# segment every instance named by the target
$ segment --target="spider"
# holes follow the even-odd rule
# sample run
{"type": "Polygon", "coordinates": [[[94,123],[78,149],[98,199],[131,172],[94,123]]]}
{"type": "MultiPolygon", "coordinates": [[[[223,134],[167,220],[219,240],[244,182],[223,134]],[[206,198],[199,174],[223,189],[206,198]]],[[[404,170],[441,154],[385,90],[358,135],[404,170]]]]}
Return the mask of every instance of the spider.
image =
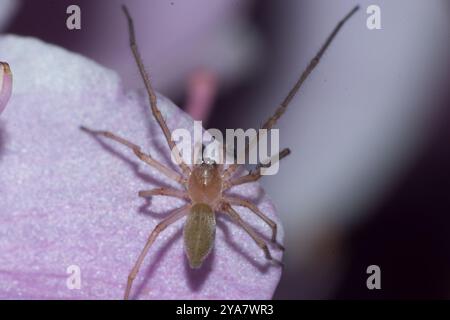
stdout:
{"type": "MultiPolygon", "coordinates": [[[[177,182],[184,187],[183,191],[170,188],[156,188],[151,190],[139,191],[138,196],[146,198],[158,195],[180,198],[187,200],[187,204],[173,211],[154,228],[128,276],[124,299],[129,298],[133,282],[139,271],[145,257],[158,235],[170,225],[187,215],[183,234],[185,251],[191,268],[199,268],[212,249],[214,244],[216,224],[216,213],[220,212],[226,214],[252,238],[265,254],[265,258],[279,266],[283,266],[282,262],[273,258],[266,243],[240,216],[232,206],[238,206],[247,208],[265,222],[271,229],[272,233],[271,240],[279,249],[284,250],[282,246],[276,242],[277,236],[277,224],[258,209],[256,205],[249,201],[233,196],[227,196],[224,192],[234,186],[256,181],[262,177],[261,168],[268,165],[260,163],[246,175],[240,176],[234,175],[241,165],[231,164],[227,168],[207,159],[190,167],[183,161],[176,145],[171,138],[171,133],[157,105],[157,99],[149,78],[142,61],[135,37],[134,24],[131,16],[126,6],[121,6],[128,23],[130,47],[147,91],[152,113],[162,130],[168,145],[172,151],[182,173],[177,172],[155,160],[150,155],[143,152],[139,146],[108,131],[94,130],[81,126],[82,130],[88,133],[105,137],[115,141],[131,149],[138,158],[147,164],[155,168],[169,178],[177,182]]],[[[271,129],[286,110],[291,101],[309,75],[316,66],[326,50],[342,26],[360,7],[356,6],[338,23],[316,55],[310,62],[284,100],[262,126],[263,129],[271,129]]],[[[290,154],[290,150],[286,148],[279,152],[278,161],[290,154]]],[[[247,153],[251,143],[247,143],[245,149],[247,153]]],[[[258,134],[255,139],[259,138],[258,134]]]]}

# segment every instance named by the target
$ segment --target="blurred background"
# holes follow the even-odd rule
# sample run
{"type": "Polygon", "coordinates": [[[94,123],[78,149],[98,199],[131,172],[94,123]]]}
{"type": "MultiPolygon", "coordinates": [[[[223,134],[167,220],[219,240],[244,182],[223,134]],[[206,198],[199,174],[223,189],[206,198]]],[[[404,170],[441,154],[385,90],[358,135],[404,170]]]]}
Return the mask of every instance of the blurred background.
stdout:
{"type": "Polygon", "coordinates": [[[450,298],[450,141],[450,18],[450,2],[446,0],[399,0],[395,1],[267,0],[109,0],[39,0],[0,0],[0,26],[2,32],[33,36],[87,56],[120,73],[127,88],[143,88],[128,47],[126,24],[119,7],[121,3],[127,3],[135,20],[138,40],[147,67],[151,72],[156,89],[170,98],[194,117],[203,120],[206,127],[223,129],[259,127],[281,101],[339,20],[357,3],[362,8],[344,27],[279,123],[281,147],[290,147],[293,153],[284,160],[277,175],[267,177],[261,182],[278,209],[286,232],[285,269],[274,299],[419,298],[450,298]],[[81,7],[81,30],[68,30],[66,7],[75,3],[81,7]],[[367,290],[367,267],[374,264],[381,267],[381,290],[367,290]],[[369,30],[366,25],[368,6],[374,4],[381,8],[381,30],[369,30]]]}

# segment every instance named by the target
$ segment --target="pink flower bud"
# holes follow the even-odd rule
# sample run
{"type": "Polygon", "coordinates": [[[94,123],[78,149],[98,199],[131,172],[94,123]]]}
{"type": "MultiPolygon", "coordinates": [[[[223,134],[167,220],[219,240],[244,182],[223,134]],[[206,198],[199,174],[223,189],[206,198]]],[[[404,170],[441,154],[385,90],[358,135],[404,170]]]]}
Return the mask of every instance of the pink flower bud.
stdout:
{"type": "Polygon", "coordinates": [[[11,95],[12,89],[12,74],[10,69],[8,63],[4,62],[0,62],[0,113],[4,110],[8,102],[11,95]]]}

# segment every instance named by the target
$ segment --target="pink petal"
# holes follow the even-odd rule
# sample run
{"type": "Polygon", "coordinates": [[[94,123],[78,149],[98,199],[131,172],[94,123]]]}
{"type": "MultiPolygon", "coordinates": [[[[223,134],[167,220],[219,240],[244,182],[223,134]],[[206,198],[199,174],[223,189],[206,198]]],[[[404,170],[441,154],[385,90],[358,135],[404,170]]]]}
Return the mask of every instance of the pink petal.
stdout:
{"type": "MultiPolygon", "coordinates": [[[[83,57],[31,38],[8,36],[0,38],[0,51],[13,67],[15,74],[15,92],[11,107],[5,110],[0,124],[2,145],[0,180],[0,298],[63,299],[121,299],[128,274],[148,235],[160,219],[184,202],[173,198],[157,197],[148,202],[136,196],[138,191],[167,185],[179,187],[154,170],[138,161],[130,151],[109,141],[98,140],[78,129],[81,124],[97,129],[110,130],[140,145],[157,159],[171,166],[169,152],[160,130],[149,111],[144,92],[125,92],[116,74],[83,57]],[[81,289],[69,289],[66,283],[69,277],[65,270],[72,265],[79,266],[81,271],[81,289]]],[[[181,235],[181,221],[169,227],[156,242],[135,282],[132,298],[145,299],[270,299],[280,279],[281,270],[267,263],[261,250],[241,229],[220,214],[214,250],[200,270],[189,270],[183,250],[181,235]]],[[[159,96],[159,105],[171,128],[192,127],[192,120],[166,98],[159,96]]],[[[248,184],[232,191],[243,196],[256,199],[260,208],[279,224],[274,207],[257,184],[248,184]]],[[[270,238],[270,229],[247,210],[238,210],[266,239],[270,238]]],[[[137,73],[133,60],[123,61],[137,73]]],[[[271,248],[275,258],[281,258],[281,253],[271,248]]],[[[279,239],[283,239],[283,231],[280,227],[279,239]]]]}
{"type": "Polygon", "coordinates": [[[12,74],[9,66],[8,63],[4,62],[0,62],[0,113],[2,113],[6,106],[8,102],[11,95],[12,89],[12,74]]]}

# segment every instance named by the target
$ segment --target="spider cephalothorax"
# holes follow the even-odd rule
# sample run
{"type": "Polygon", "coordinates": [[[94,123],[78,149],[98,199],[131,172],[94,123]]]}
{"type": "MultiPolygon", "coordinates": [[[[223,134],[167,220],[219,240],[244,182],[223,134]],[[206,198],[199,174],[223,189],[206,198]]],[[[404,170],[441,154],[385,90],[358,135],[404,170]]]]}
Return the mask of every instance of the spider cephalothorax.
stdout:
{"type": "Polygon", "coordinates": [[[193,203],[205,203],[214,208],[217,204],[222,192],[223,183],[223,179],[221,175],[221,171],[219,166],[213,162],[203,162],[200,164],[194,166],[188,180],[188,190],[190,198],[193,203]]]}
{"type": "MultiPolygon", "coordinates": [[[[110,132],[93,130],[81,127],[86,132],[111,139],[131,149],[138,158],[180,184],[184,190],[180,190],[169,188],[158,188],[150,190],[139,191],[139,196],[146,197],[161,195],[185,199],[188,203],[172,212],[154,228],[129,275],[124,297],[128,300],[133,282],[148,251],[160,233],[171,224],[186,216],[186,221],[184,227],[184,246],[191,268],[198,268],[211,251],[213,247],[216,227],[216,213],[223,213],[229,216],[238,226],[242,227],[263,251],[267,259],[281,266],[281,262],[273,258],[266,243],[240,216],[232,207],[239,206],[247,208],[265,222],[272,230],[271,241],[281,249],[285,249],[277,241],[277,224],[269,218],[252,202],[233,196],[228,196],[223,193],[234,186],[256,181],[262,177],[261,168],[269,164],[258,164],[254,170],[244,176],[235,176],[240,165],[232,164],[226,168],[207,159],[200,164],[189,167],[181,158],[180,152],[171,137],[170,131],[157,106],[156,96],[144,67],[136,43],[133,22],[125,5],[123,9],[128,21],[130,34],[130,45],[148,93],[152,112],[163,132],[168,144],[174,155],[182,173],[177,172],[155,160],[149,155],[142,152],[140,147],[133,143],[110,132]]],[[[345,21],[359,9],[355,7],[337,26],[291,90],[288,95],[275,112],[265,123],[262,128],[271,129],[286,110],[287,106],[312,70],[317,64],[325,51],[345,21]]],[[[290,154],[290,150],[286,148],[278,153],[278,161],[290,154]]]]}

